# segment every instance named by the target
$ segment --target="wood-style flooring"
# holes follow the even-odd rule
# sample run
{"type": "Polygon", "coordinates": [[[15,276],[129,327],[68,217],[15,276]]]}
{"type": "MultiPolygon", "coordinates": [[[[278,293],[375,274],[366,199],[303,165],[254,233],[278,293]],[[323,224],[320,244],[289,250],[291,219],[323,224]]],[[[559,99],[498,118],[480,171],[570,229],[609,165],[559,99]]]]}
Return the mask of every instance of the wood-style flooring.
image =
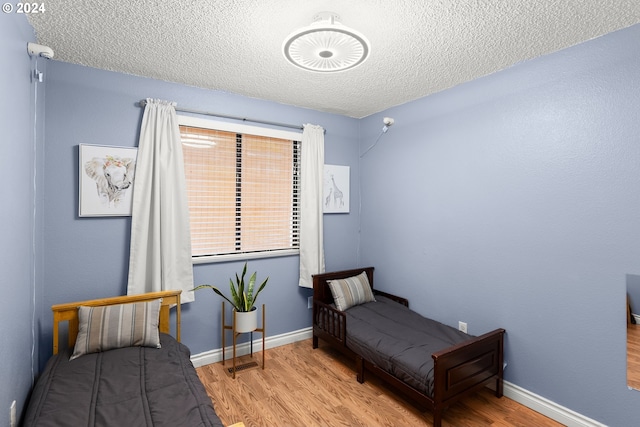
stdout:
{"type": "MultiPolygon", "coordinates": [[[[237,372],[235,381],[227,369],[232,365],[228,359],[224,367],[221,362],[197,368],[197,372],[213,402],[217,413],[225,425],[243,422],[246,427],[259,426],[364,426],[368,427],[385,426],[432,426],[432,414],[415,406],[370,374],[363,385],[356,381],[352,362],[340,353],[321,344],[319,349],[313,350],[310,339],[266,350],[266,369],[255,367],[237,372]]],[[[486,389],[451,406],[444,413],[443,427],[476,427],[483,426],[506,427],[556,427],[560,424],[536,412],[505,397],[496,398],[491,390],[486,389]]],[[[237,364],[245,363],[252,360],[248,355],[238,359],[237,364]]],[[[254,353],[253,360],[261,362],[261,353],[254,353]]]]}
{"type": "Polygon", "coordinates": [[[627,382],[628,386],[638,390],[640,390],[640,324],[627,324],[627,382]]]}

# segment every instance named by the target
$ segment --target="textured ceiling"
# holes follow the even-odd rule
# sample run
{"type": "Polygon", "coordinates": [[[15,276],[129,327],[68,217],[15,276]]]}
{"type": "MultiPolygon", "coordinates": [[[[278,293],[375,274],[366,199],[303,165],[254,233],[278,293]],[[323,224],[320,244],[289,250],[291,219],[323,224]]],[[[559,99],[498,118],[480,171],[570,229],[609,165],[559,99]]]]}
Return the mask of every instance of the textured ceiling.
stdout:
{"type": "Polygon", "coordinates": [[[29,19],[36,31],[38,43],[52,47],[57,60],[222,91],[359,118],[503,69],[520,62],[561,49],[640,22],[640,0],[332,0],[227,0],[207,1],[185,0],[46,0],[46,13],[30,15],[29,19]],[[365,63],[354,69],[336,74],[314,73],[300,69],[288,63],[281,52],[283,40],[294,30],[310,24],[314,15],[323,11],[336,12],[344,24],[364,33],[371,43],[371,55],[365,63]]]}

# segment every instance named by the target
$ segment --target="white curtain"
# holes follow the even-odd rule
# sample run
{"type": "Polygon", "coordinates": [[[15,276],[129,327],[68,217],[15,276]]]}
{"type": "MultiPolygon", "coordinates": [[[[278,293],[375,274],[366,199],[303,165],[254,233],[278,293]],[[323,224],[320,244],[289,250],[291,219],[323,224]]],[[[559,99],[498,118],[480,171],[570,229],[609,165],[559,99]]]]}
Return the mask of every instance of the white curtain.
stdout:
{"type": "Polygon", "coordinates": [[[313,288],[311,275],[324,272],[325,266],[323,240],[323,207],[322,203],[323,191],[324,145],[324,129],[316,125],[305,124],[303,129],[301,153],[301,190],[300,213],[300,272],[299,287],[313,288]]]}
{"type": "Polygon", "coordinates": [[[147,98],[141,126],[132,205],[131,238],[128,285],[127,294],[134,294],[165,290],[183,290],[181,302],[190,302],[194,300],[193,289],[193,269],[192,265],[189,217],[180,133],[175,110],[175,103],[147,98]]]}

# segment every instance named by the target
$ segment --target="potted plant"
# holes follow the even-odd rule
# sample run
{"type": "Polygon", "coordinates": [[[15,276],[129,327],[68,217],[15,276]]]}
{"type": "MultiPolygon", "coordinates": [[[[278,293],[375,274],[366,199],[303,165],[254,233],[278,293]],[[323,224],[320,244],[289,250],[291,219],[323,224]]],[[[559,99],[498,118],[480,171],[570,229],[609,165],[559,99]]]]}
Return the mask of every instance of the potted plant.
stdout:
{"type": "Polygon", "coordinates": [[[212,290],[230,303],[235,311],[234,316],[236,320],[236,332],[249,332],[257,329],[257,311],[255,305],[258,296],[265,287],[270,277],[267,277],[255,292],[255,285],[258,272],[254,272],[250,277],[248,283],[245,284],[245,278],[247,270],[247,262],[245,262],[242,272],[240,276],[236,273],[235,278],[235,284],[232,278],[229,279],[231,297],[229,298],[222,293],[217,287],[207,284],[196,286],[194,290],[208,288],[212,290]]]}

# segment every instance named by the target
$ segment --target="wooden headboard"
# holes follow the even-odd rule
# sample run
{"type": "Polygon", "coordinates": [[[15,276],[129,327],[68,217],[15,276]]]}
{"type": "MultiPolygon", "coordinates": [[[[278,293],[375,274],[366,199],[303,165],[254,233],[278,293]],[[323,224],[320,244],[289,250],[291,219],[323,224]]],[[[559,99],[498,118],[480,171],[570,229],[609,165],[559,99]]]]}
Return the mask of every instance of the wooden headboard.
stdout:
{"type": "Polygon", "coordinates": [[[175,291],[164,291],[141,294],[98,299],[69,303],[52,305],[53,317],[53,354],[57,354],[59,350],[59,322],[68,321],[68,347],[73,348],[75,344],[79,326],[78,317],[78,306],[103,306],[150,301],[162,298],[159,320],[159,332],[170,334],[170,315],[169,310],[171,306],[176,306],[176,340],[180,342],[180,298],[181,290],[175,291]]]}
{"type": "Polygon", "coordinates": [[[325,304],[333,304],[333,297],[328,282],[330,280],[342,279],[358,275],[365,271],[374,295],[380,295],[393,300],[409,308],[409,302],[406,298],[375,289],[373,278],[374,267],[365,267],[363,268],[359,268],[334,272],[317,274],[312,276],[313,282],[313,299],[316,301],[320,301],[325,304]]]}
{"type": "Polygon", "coordinates": [[[363,268],[353,269],[334,272],[317,274],[312,276],[313,282],[313,297],[315,300],[319,300],[326,304],[330,304],[333,303],[333,297],[328,284],[326,281],[346,278],[358,275],[365,271],[368,277],[369,283],[372,289],[374,288],[373,275],[374,267],[367,267],[363,268]]]}

